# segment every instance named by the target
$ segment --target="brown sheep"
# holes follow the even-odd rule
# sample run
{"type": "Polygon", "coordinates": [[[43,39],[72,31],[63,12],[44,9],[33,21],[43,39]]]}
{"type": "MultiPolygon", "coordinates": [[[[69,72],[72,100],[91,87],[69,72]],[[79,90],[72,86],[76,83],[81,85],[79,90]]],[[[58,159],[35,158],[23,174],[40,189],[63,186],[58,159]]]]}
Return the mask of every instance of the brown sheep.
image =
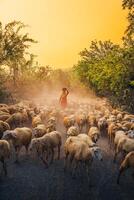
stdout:
{"type": "Polygon", "coordinates": [[[96,143],[98,140],[100,136],[100,132],[98,128],[96,127],[91,127],[89,130],[88,135],[92,140],[92,141],[96,143]]]}
{"type": "Polygon", "coordinates": [[[6,159],[10,157],[10,152],[11,152],[10,148],[10,144],[5,140],[0,140],[0,161],[1,161],[3,165],[3,169],[6,176],[7,174],[7,167],[5,162],[5,158],[6,159]]]}
{"type": "Polygon", "coordinates": [[[79,133],[78,128],[76,126],[73,126],[69,127],[69,128],[67,132],[67,137],[73,136],[77,136],[79,133]]]}
{"type": "Polygon", "coordinates": [[[119,169],[119,173],[117,179],[117,184],[119,184],[120,178],[122,173],[126,170],[131,167],[134,168],[134,151],[133,151],[129,153],[128,153],[122,162],[119,169]]]}
{"type": "Polygon", "coordinates": [[[9,130],[10,130],[10,128],[9,124],[0,120],[0,140],[2,138],[4,131],[9,130]]]}
{"type": "Polygon", "coordinates": [[[76,117],[76,122],[79,128],[79,132],[81,132],[83,127],[87,124],[87,119],[86,115],[82,113],[83,114],[78,114],[76,117]]]}
{"type": "Polygon", "coordinates": [[[67,131],[69,127],[74,126],[75,122],[74,116],[72,115],[64,117],[63,122],[64,125],[66,129],[67,131]]]}
{"type": "Polygon", "coordinates": [[[40,116],[38,115],[36,116],[34,116],[32,120],[32,126],[33,128],[38,127],[36,126],[43,123],[40,116]]]}
{"type": "Polygon", "coordinates": [[[72,176],[78,167],[79,165],[79,163],[84,164],[84,165],[86,168],[87,176],[89,181],[89,168],[92,162],[95,157],[99,159],[100,160],[102,160],[102,156],[99,148],[98,147],[94,147],[90,148],[89,147],[86,142],[78,140],[73,141],[72,137],[69,137],[66,141],[64,146],[65,158],[65,163],[64,167],[65,169],[67,168],[67,164],[68,156],[70,156],[70,166],[71,164],[73,165],[73,169],[72,174],[72,176]]]}
{"type": "Polygon", "coordinates": [[[7,113],[4,113],[0,114],[0,120],[5,121],[10,117],[11,117],[11,115],[7,113]]]}
{"type": "Polygon", "coordinates": [[[46,134],[47,130],[46,131],[46,126],[43,124],[38,124],[40,125],[36,125],[38,126],[33,129],[33,133],[34,137],[39,138],[37,137],[41,137],[46,134]]]}
{"type": "Polygon", "coordinates": [[[21,127],[22,127],[24,122],[24,118],[23,113],[17,112],[19,113],[15,113],[10,116],[12,117],[9,117],[6,121],[12,128],[21,127]]]}
{"type": "Polygon", "coordinates": [[[32,132],[30,128],[24,127],[22,128],[17,128],[13,130],[8,130],[4,132],[2,139],[4,139],[8,141],[12,141],[12,143],[15,149],[16,157],[16,162],[18,162],[18,155],[22,146],[25,146],[27,152],[28,152],[28,148],[31,141],[32,136],[32,132]]]}
{"type": "Polygon", "coordinates": [[[88,122],[89,127],[97,126],[97,122],[96,117],[92,114],[90,115],[89,115],[87,120],[88,122]]]}
{"type": "Polygon", "coordinates": [[[109,143],[110,145],[114,143],[115,133],[118,129],[118,125],[117,127],[116,123],[113,122],[109,124],[108,129],[108,135],[109,143]]]}
{"type": "Polygon", "coordinates": [[[107,129],[108,125],[107,121],[105,117],[103,117],[99,119],[98,122],[98,127],[100,131],[100,133],[102,133],[106,134],[107,133],[107,129]]]}
{"type": "Polygon", "coordinates": [[[116,159],[117,155],[121,152],[125,154],[130,152],[133,151],[134,151],[134,140],[129,138],[127,136],[125,137],[121,137],[117,145],[114,157],[114,162],[116,159]]]}

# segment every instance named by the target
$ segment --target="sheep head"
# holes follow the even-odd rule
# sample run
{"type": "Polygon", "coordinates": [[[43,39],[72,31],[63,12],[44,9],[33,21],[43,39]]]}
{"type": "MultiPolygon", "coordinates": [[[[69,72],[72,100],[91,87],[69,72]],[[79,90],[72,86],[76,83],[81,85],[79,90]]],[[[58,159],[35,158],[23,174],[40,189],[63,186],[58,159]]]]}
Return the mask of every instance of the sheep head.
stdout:
{"type": "Polygon", "coordinates": [[[102,152],[100,148],[98,147],[92,147],[91,149],[93,158],[95,158],[101,161],[103,160],[102,152]]]}

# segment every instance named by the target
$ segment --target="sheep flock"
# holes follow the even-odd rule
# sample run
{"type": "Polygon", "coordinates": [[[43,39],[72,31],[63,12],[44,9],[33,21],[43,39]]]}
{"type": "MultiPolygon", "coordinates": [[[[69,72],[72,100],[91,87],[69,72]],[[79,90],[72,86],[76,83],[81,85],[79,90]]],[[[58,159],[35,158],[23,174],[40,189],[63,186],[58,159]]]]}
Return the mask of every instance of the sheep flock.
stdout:
{"type": "Polygon", "coordinates": [[[105,159],[103,155],[104,154],[103,150],[99,144],[99,140],[106,138],[110,149],[113,153],[112,162],[119,167],[116,176],[115,182],[120,185],[123,180],[123,171],[127,175],[126,170],[129,168],[134,168],[134,115],[118,109],[114,109],[106,100],[99,100],[89,102],[78,102],[70,101],[68,106],[65,110],[61,109],[57,102],[47,105],[39,104],[32,101],[22,101],[14,105],[0,104],[0,158],[1,168],[3,172],[3,176],[8,176],[8,170],[9,164],[8,160],[12,159],[14,162],[18,163],[23,162],[21,151],[22,147],[25,147],[25,155],[27,159],[36,159],[44,164],[44,170],[46,170],[57,160],[64,160],[64,165],[63,169],[65,174],[69,172],[70,174],[70,178],[79,177],[82,171],[86,174],[87,181],[90,182],[90,173],[92,173],[92,163],[101,162],[105,159]]]}

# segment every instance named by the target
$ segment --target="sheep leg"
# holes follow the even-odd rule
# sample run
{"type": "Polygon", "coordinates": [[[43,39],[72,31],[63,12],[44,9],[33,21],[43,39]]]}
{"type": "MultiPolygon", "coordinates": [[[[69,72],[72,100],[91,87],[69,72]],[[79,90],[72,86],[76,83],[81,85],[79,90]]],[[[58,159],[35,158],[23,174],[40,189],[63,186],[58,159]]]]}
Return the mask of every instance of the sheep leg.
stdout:
{"type": "Polygon", "coordinates": [[[2,158],[1,161],[3,165],[3,169],[6,177],[7,175],[7,168],[4,158],[2,158]]]}
{"type": "Polygon", "coordinates": [[[78,176],[81,177],[82,175],[81,170],[83,166],[82,163],[82,161],[78,161],[78,176]]]}
{"type": "Polygon", "coordinates": [[[29,150],[28,152],[29,146],[29,144],[25,146],[26,152],[27,157],[29,152],[29,150]]]}
{"type": "Polygon", "coordinates": [[[20,149],[19,147],[15,147],[15,156],[16,158],[15,163],[19,163],[18,156],[20,149]]]}
{"type": "Polygon", "coordinates": [[[122,151],[122,159],[123,161],[127,153],[124,151],[122,151]]]}
{"type": "Polygon", "coordinates": [[[48,163],[45,157],[43,159],[43,156],[40,156],[40,158],[46,166],[48,169],[48,163]]]}
{"type": "Polygon", "coordinates": [[[78,166],[78,164],[76,160],[75,160],[73,165],[72,174],[72,178],[75,178],[75,173],[78,166]]]}
{"type": "Polygon", "coordinates": [[[74,158],[71,154],[69,162],[70,166],[68,167],[72,168],[73,158],[74,158]]]}
{"type": "Polygon", "coordinates": [[[80,134],[82,130],[82,126],[80,125],[79,125],[79,132],[80,134]]]}
{"type": "Polygon", "coordinates": [[[64,161],[64,172],[66,170],[67,166],[67,161],[69,153],[66,153],[64,161]]]}
{"type": "Polygon", "coordinates": [[[52,147],[51,151],[52,155],[50,163],[52,164],[54,159],[54,149],[52,147]]]}
{"type": "Polygon", "coordinates": [[[109,135],[109,141],[110,149],[112,144],[111,139],[111,132],[109,135]]]}
{"type": "Polygon", "coordinates": [[[118,174],[117,180],[117,184],[119,184],[121,175],[125,169],[126,168],[123,168],[121,167],[118,174]]]}
{"type": "Polygon", "coordinates": [[[62,145],[58,145],[58,158],[57,158],[59,161],[60,157],[60,146],[62,145]]]}
{"type": "Polygon", "coordinates": [[[116,162],[117,154],[119,153],[118,150],[118,146],[117,146],[114,156],[113,162],[115,163],[116,162]]]}
{"type": "Polygon", "coordinates": [[[116,161],[117,153],[115,152],[113,161],[115,164],[116,161]]]}
{"type": "Polygon", "coordinates": [[[85,163],[86,167],[87,179],[89,185],[89,169],[88,162],[85,163]]]}
{"type": "Polygon", "coordinates": [[[46,153],[46,158],[47,162],[49,158],[49,152],[50,154],[49,149],[46,153]]]}

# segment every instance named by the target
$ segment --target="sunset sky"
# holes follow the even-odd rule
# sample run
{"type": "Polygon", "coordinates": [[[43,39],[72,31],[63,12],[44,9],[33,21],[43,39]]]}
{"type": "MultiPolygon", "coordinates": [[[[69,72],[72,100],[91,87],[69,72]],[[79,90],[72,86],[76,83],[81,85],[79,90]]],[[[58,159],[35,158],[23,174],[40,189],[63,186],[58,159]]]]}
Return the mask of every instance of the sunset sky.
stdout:
{"type": "Polygon", "coordinates": [[[33,53],[38,55],[38,59],[40,64],[53,66],[57,68],[65,68],[73,66],[79,59],[78,54],[83,48],[88,47],[90,41],[96,39],[105,40],[109,39],[120,44],[127,22],[126,18],[127,14],[121,7],[122,0],[0,0],[0,19],[4,24],[13,20],[20,20],[29,25],[30,27],[25,30],[30,33],[34,38],[40,42],[38,44],[34,44],[31,50],[33,53]]]}

